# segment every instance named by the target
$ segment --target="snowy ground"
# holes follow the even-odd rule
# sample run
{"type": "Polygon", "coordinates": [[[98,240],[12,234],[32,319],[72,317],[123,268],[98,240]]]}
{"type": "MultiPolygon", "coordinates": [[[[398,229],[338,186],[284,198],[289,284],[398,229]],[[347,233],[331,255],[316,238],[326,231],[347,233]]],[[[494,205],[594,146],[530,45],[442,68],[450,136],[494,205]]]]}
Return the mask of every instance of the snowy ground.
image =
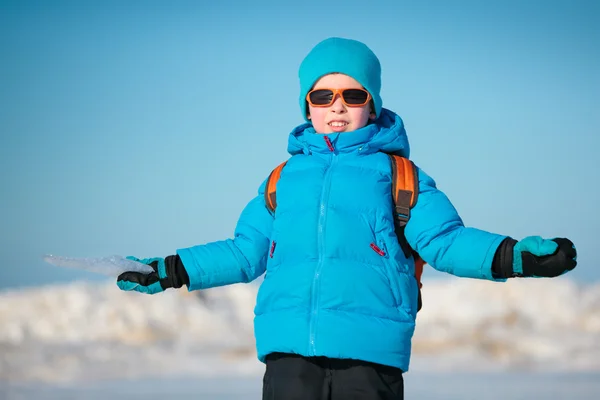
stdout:
{"type": "MultiPolygon", "coordinates": [[[[101,284],[76,283],[67,285],[0,292],[0,399],[165,399],[180,394],[199,399],[259,399],[264,366],[255,359],[252,323],[256,285],[236,285],[202,292],[202,297],[182,291],[173,291],[153,296],[121,292],[111,283],[101,284]]],[[[566,279],[514,281],[504,284],[463,279],[427,283],[424,292],[424,309],[419,313],[410,372],[405,375],[407,399],[521,399],[537,398],[560,399],[600,399],[600,285],[578,285],[566,279]]]]}
{"type": "MultiPolygon", "coordinates": [[[[410,373],[405,376],[405,397],[409,399],[432,400],[469,400],[542,399],[597,400],[600,396],[600,374],[589,373],[567,374],[531,373],[487,373],[483,374],[473,373],[410,373]]],[[[160,400],[176,398],[191,398],[201,400],[241,400],[261,398],[261,377],[237,377],[233,376],[225,378],[196,378],[160,380],[143,380],[98,382],[93,384],[59,387],[44,385],[12,385],[0,387],[0,398],[7,400],[47,400],[51,399],[72,400],[130,400],[134,399],[153,400],[160,400]]]]}

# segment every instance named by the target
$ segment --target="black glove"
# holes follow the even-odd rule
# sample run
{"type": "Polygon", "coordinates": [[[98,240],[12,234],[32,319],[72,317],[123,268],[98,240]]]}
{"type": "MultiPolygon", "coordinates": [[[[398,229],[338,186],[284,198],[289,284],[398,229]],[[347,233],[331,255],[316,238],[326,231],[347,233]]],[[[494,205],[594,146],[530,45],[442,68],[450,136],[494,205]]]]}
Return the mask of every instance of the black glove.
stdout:
{"type": "Polygon", "coordinates": [[[152,267],[154,271],[148,274],[130,271],[120,274],[117,279],[117,285],[121,290],[130,291],[132,290],[147,294],[153,294],[161,292],[169,288],[179,288],[185,284],[189,286],[189,277],[178,254],[163,258],[138,259],[134,257],[126,257],[129,259],[146,264],[152,267]]]}
{"type": "Polygon", "coordinates": [[[575,245],[568,239],[560,238],[545,240],[538,236],[531,236],[519,241],[507,237],[496,251],[492,265],[492,271],[495,278],[526,277],[556,277],[574,269],[577,264],[576,260],[577,256],[575,245]]]}

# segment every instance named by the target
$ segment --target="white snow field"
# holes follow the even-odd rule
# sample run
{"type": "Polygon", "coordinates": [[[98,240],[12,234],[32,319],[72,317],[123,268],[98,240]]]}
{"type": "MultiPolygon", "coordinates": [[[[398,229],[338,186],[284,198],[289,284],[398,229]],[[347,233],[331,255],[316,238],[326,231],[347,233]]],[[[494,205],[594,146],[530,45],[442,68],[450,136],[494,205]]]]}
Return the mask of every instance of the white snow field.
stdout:
{"type": "MultiPolygon", "coordinates": [[[[0,399],[159,399],[178,394],[201,399],[242,399],[259,398],[264,367],[255,357],[252,323],[257,284],[241,284],[199,292],[171,291],[152,296],[120,291],[113,282],[101,283],[76,283],[0,292],[0,399]]],[[[405,376],[407,398],[436,399],[526,399],[530,398],[585,399],[600,398],[600,284],[583,285],[562,278],[553,280],[533,279],[497,283],[465,279],[427,281],[423,291],[424,307],[418,316],[410,371],[405,376]]]]}

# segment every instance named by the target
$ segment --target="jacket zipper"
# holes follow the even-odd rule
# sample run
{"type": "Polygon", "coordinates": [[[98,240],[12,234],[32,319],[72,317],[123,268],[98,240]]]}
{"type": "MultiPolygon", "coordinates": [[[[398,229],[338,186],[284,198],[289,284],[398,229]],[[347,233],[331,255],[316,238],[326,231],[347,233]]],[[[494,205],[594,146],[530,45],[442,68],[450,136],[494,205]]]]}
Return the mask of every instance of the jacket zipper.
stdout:
{"type": "Polygon", "coordinates": [[[325,246],[324,240],[327,204],[330,190],[331,178],[331,172],[337,160],[334,148],[328,136],[323,136],[327,146],[332,153],[332,157],[331,162],[325,174],[321,196],[317,231],[318,245],[318,260],[313,279],[311,293],[311,310],[309,326],[309,355],[316,355],[316,321],[318,318],[318,306],[320,294],[320,289],[319,282],[324,261],[323,257],[325,246]]]}

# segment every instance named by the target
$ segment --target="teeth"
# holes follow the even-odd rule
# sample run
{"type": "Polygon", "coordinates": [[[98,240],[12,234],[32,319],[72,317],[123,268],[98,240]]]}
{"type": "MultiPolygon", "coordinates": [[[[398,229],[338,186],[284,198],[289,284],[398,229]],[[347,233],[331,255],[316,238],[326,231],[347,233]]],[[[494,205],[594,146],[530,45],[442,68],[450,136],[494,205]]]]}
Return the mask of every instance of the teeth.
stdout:
{"type": "Polygon", "coordinates": [[[329,125],[335,127],[342,127],[347,125],[348,124],[347,122],[343,122],[333,121],[334,122],[330,122],[329,125]]]}

